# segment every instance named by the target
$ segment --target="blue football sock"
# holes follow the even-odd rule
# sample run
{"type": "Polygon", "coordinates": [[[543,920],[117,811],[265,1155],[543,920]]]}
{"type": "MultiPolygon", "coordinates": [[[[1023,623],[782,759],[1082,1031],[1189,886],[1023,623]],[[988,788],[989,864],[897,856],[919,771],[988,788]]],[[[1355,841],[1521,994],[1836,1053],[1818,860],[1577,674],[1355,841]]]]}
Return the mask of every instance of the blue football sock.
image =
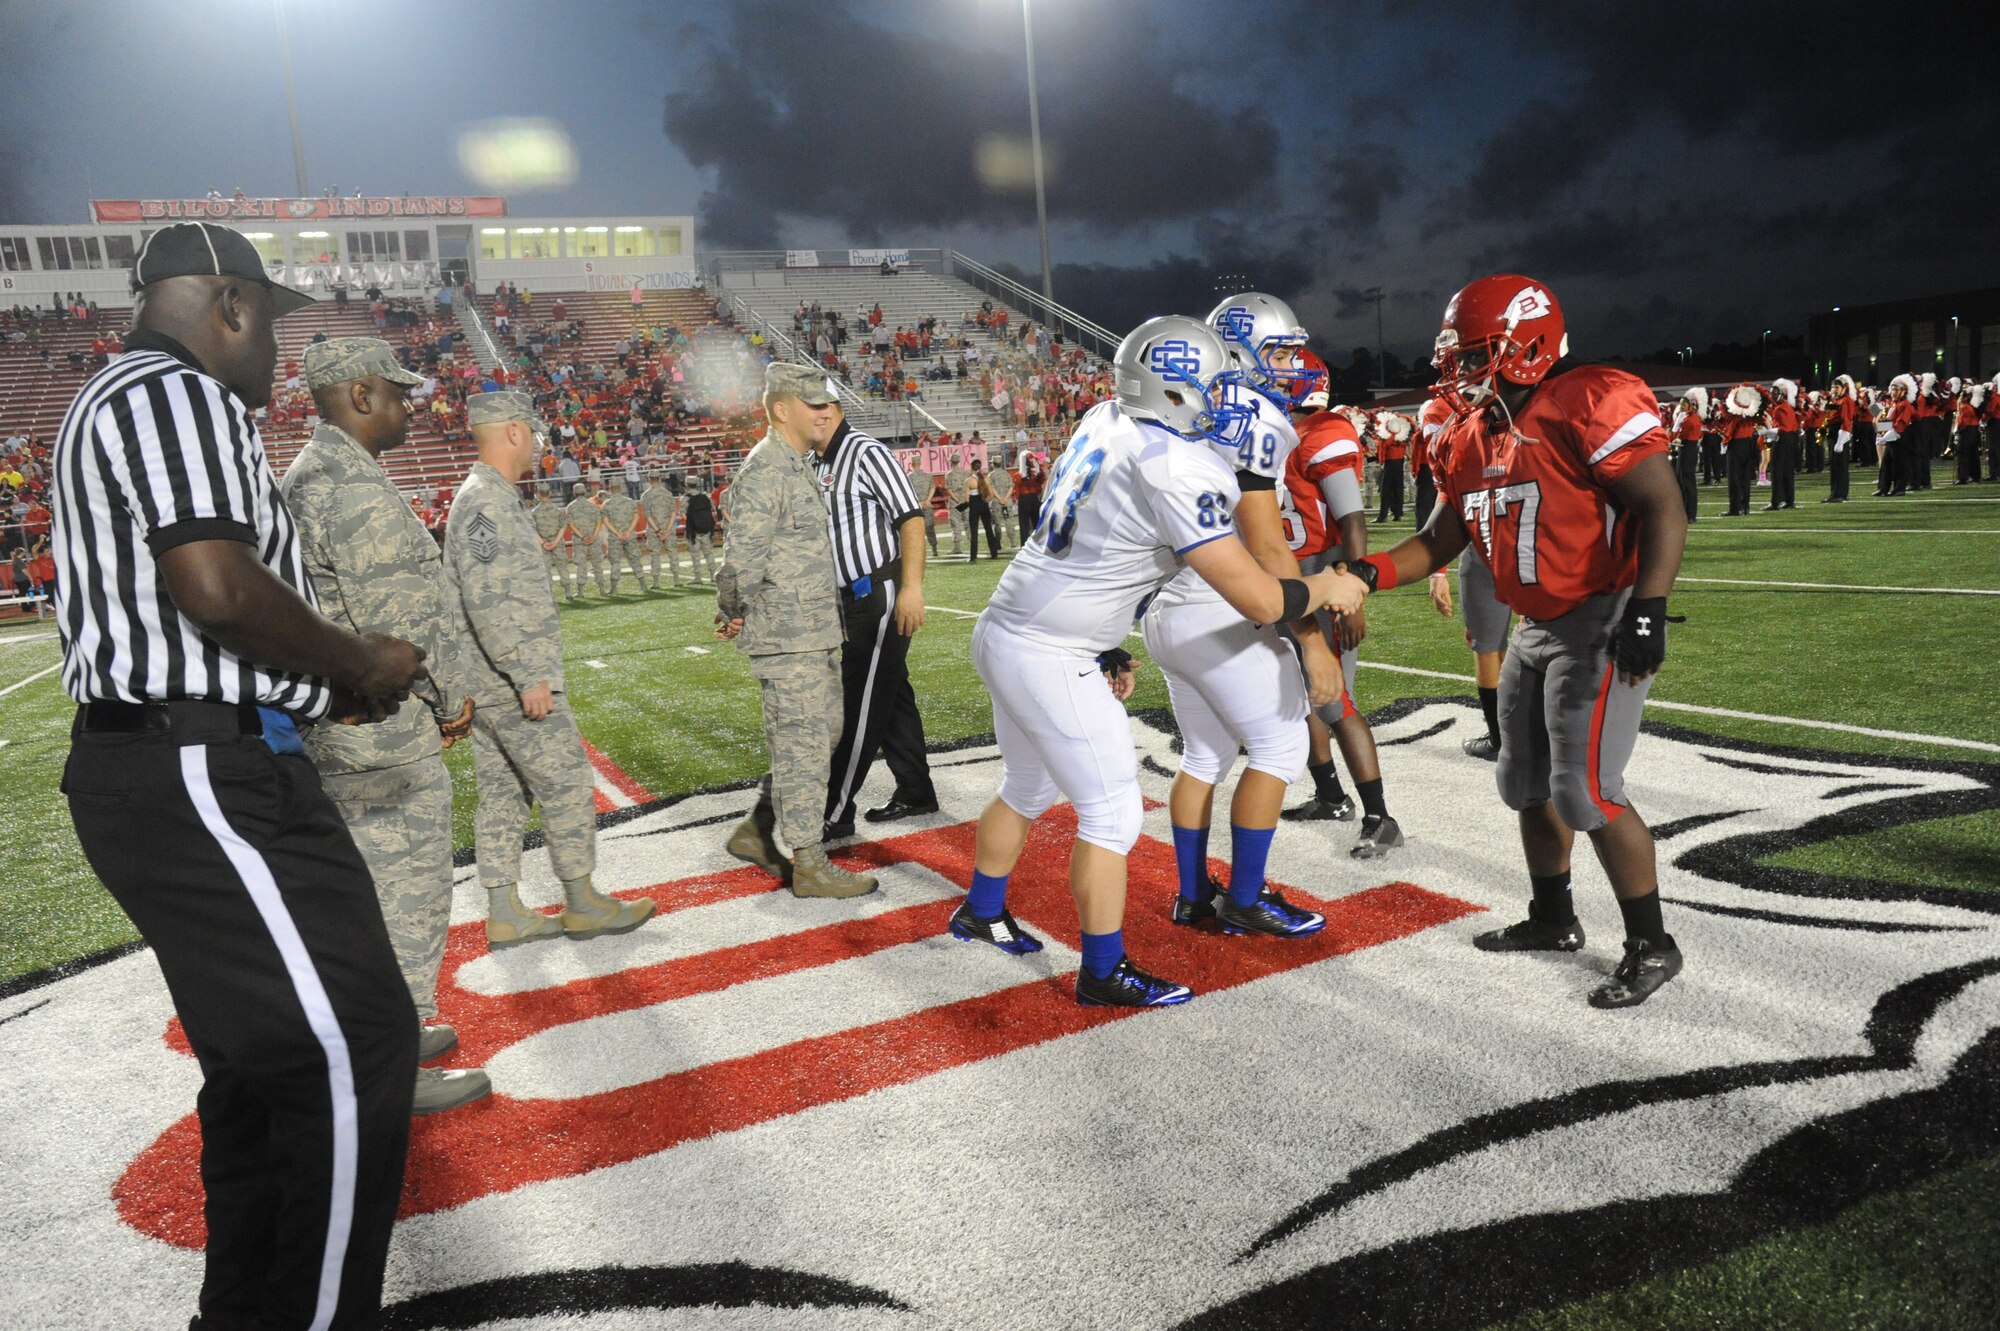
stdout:
{"type": "Polygon", "coordinates": [[[1229,895],[1232,902],[1239,907],[1248,907],[1255,903],[1265,887],[1265,871],[1270,847],[1275,829],[1250,829],[1232,824],[1232,869],[1229,895]]]}
{"type": "Polygon", "coordinates": [[[1124,956],[1122,929],[1103,934],[1082,933],[1081,937],[1083,966],[1094,978],[1103,979],[1115,969],[1124,956]]]}
{"type": "Polygon", "coordinates": [[[975,869],[966,901],[973,915],[982,919],[995,919],[1004,912],[1008,875],[995,876],[983,874],[975,869]]]}
{"type": "Polygon", "coordinates": [[[1209,829],[1205,827],[1198,829],[1184,828],[1176,825],[1172,829],[1178,874],[1180,896],[1187,901],[1194,902],[1200,900],[1208,878],[1207,857],[1209,829]]]}

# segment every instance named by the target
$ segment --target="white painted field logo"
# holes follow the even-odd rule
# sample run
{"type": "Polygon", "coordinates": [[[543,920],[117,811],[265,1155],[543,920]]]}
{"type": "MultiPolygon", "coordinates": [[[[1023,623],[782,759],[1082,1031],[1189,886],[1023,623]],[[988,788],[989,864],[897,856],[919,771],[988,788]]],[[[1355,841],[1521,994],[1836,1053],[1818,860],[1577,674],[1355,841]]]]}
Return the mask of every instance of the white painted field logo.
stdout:
{"type": "MultiPolygon", "coordinates": [[[[1244,1327],[1481,1325],[1683,1265],[1933,1171],[1947,1155],[2000,1146],[1990,1102],[2000,1091],[2000,911],[1949,890],[1858,883],[1760,864],[1782,848],[1873,826],[2000,806],[2000,768],[1840,757],[1717,742],[1656,726],[1632,765],[1631,788],[1660,834],[1663,891],[1689,970],[1642,1010],[1603,1015],[1582,1000],[1617,955],[1616,912],[1594,866],[1579,860],[1578,899],[1591,947],[1558,961],[1479,954],[1468,936],[1521,908],[1519,848],[1487,767],[1458,753],[1465,706],[1435,701],[1378,712],[1392,802],[1412,845],[1372,873],[1340,854],[1351,825],[1280,831],[1271,876],[1329,915],[1325,932],[1301,943],[1189,933],[1164,922],[1174,871],[1161,809],[1134,855],[1127,938],[1135,957],[1199,991],[1189,1008],[1134,1015],[1072,1003],[1077,928],[1063,875],[1071,828],[1053,813],[1017,873],[1010,905],[1050,946],[1024,959],[940,936],[971,863],[971,822],[998,777],[990,746],[936,756],[944,816],[846,855],[881,875],[883,892],[857,902],[797,901],[720,850],[746,793],[715,792],[661,805],[601,763],[601,885],[661,899],[660,922],[623,937],[486,954],[468,877],[439,999],[464,1042],[452,1061],[493,1071],[491,1100],[415,1124],[404,1207],[389,1270],[390,1328],[612,1325],[621,1309],[760,1306],[757,1326],[1013,1328],[1244,1327]]],[[[0,1075],[11,1257],[0,1287],[13,1326],[152,1325],[194,1303],[202,1239],[191,1060],[176,1051],[163,984],[141,953],[0,990],[0,1075]]],[[[1153,794],[1175,764],[1170,735],[1137,725],[1153,794]]]]}

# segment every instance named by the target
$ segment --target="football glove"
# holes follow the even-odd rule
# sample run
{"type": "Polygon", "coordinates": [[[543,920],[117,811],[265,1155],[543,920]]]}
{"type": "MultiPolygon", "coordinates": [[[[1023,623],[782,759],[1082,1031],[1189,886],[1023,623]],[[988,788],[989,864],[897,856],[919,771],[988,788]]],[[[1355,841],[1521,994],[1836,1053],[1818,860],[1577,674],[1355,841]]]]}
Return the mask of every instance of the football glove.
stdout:
{"type": "Polygon", "coordinates": [[[1617,670],[1643,678],[1660,670],[1666,655],[1668,618],[1665,598],[1639,598],[1635,596],[1628,600],[1611,645],[1617,670]]]}

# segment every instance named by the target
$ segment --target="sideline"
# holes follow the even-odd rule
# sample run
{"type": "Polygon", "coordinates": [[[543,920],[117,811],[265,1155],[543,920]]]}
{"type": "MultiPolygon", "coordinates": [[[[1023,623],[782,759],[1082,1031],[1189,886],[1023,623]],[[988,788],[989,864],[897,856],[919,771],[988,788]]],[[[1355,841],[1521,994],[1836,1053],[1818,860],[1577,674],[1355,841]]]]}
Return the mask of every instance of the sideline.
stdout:
{"type": "MultiPolygon", "coordinates": [[[[1726,525],[1704,529],[1698,521],[1690,530],[1709,530],[1731,532],[1777,533],[1814,535],[1823,534],[1851,534],[1874,535],[1887,534],[1910,535],[1973,535],[2000,536],[2000,527],[1976,529],[1906,529],[1884,528],[1822,527],[1805,525],[1781,527],[1757,527],[1726,525]]],[[[1712,517],[1719,521],[1721,514],[1712,517]]]]}

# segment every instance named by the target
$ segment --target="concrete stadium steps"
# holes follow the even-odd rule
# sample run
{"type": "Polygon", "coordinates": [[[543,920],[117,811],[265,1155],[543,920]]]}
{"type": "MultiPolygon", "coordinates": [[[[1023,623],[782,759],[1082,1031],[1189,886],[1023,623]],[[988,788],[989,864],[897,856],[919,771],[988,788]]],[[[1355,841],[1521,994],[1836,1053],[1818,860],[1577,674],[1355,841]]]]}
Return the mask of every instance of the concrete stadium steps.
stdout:
{"type": "MultiPolygon", "coordinates": [[[[785,270],[784,287],[733,287],[730,291],[782,330],[791,331],[793,314],[800,300],[838,311],[851,328],[846,357],[852,364],[860,360],[854,315],[879,303],[886,326],[914,327],[924,316],[936,316],[940,335],[963,331],[989,364],[998,344],[995,336],[975,327],[961,327],[964,316],[990,297],[972,286],[952,278],[918,271],[905,271],[887,278],[872,270],[834,271],[802,268],[785,270]]],[[[922,407],[950,430],[968,433],[976,429],[993,439],[1003,425],[1011,432],[1012,425],[979,396],[975,382],[936,384],[921,381],[922,407]]],[[[1014,306],[1008,306],[1011,327],[1019,328],[1029,317],[1014,306]]],[[[860,393],[860,382],[851,385],[860,393]]]]}

